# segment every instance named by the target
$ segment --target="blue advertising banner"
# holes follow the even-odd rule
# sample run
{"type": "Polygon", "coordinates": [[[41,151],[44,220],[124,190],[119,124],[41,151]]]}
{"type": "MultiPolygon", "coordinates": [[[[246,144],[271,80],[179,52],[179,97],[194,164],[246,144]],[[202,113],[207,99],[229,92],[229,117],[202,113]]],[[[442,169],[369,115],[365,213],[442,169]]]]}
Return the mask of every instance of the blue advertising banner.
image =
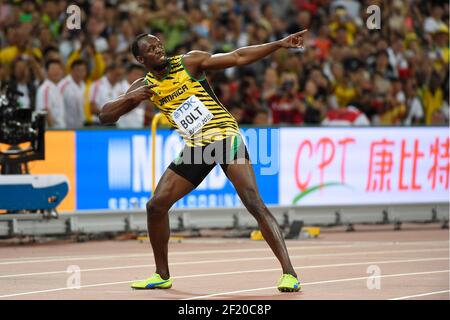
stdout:
{"type": "MultiPolygon", "coordinates": [[[[151,173],[151,148],[152,138],[149,131],[145,130],[116,130],[86,131],[76,131],[76,174],[77,188],[76,193],[77,203],[76,210],[145,208],[146,203],[151,195],[152,178],[151,173]]],[[[241,130],[242,134],[245,139],[254,168],[256,178],[261,195],[266,204],[279,204],[278,179],[280,158],[279,149],[279,129],[250,128],[241,130]]],[[[242,205],[231,182],[227,179],[220,166],[216,166],[198,188],[176,203],[173,207],[229,207],[242,205]]],[[[164,171],[183,148],[184,142],[174,130],[162,129],[157,131],[156,140],[156,179],[159,180],[164,171]]]]}

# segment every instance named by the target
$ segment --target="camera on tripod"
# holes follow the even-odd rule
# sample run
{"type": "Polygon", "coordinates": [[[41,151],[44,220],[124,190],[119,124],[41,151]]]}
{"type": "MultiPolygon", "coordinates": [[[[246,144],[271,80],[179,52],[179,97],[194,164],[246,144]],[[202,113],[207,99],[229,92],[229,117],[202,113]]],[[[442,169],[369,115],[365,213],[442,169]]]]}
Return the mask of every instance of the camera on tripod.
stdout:
{"type": "Polygon", "coordinates": [[[0,144],[10,145],[7,150],[0,150],[0,211],[4,210],[8,213],[43,213],[45,218],[54,218],[58,216],[56,208],[68,193],[69,183],[67,177],[61,174],[51,174],[35,175],[29,174],[28,161],[45,159],[45,128],[46,112],[33,113],[30,108],[21,108],[18,98],[23,94],[18,91],[16,86],[10,83],[4,83],[0,88],[0,144]],[[29,143],[29,147],[23,147],[22,143],[29,143]]]}
{"type": "Polygon", "coordinates": [[[1,169],[0,174],[23,174],[28,173],[28,162],[32,160],[44,160],[45,144],[44,138],[46,114],[45,112],[33,113],[33,110],[29,108],[22,108],[18,102],[19,96],[24,95],[10,82],[4,82],[0,88],[0,143],[11,146],[6,150],[0,150],[0,163],[1,169]],[[27,142],[31,143],[28,148],[22,149],[18,145],[27,142]]]}

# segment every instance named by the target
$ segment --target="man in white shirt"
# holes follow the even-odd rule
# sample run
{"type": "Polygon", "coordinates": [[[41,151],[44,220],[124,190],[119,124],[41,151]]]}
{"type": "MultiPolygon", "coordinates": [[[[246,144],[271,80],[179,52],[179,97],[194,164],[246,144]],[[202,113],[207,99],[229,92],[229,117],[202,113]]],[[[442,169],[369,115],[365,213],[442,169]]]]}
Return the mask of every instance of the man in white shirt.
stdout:
{"type": "Polygon", "coordinates": [[[108,102],[115,99],[126,92],[129,86],[127,82],[122,81],[123,75],[124,74],[123,67],[115,63],[112,63],[107,67],[105,75],[92,84],[89,95],[90,101],[91,112],[93,115],[93,121],[96,125],[100,123],[97,115],[101,112],[100,108],[108,102]]]}
{"type": "Polygon", "coordinates": [[[370,122],[366,115],[362,112],[356,107],[349,104],[348,106],[336,109],[330,109],[327,113],[321,124],[324,126],[369,126],[370,122]]]}
{"type": "Polygon", "coordinates": [[[447,25],[443,22],[442,18],[444,14],[444,11],[442,7],[438,5],[434,5],[432,9],[431,16],[429,16],[425,19],[424,24],[424,31],[429,34],[433,34],[434,33],[438,30],[440,26],[445,25],[443,26],[447,25]]]}
{"type": "Polygon", "coordinates": [[[417,86],[414,80],[411,79],[406,82],[405,89],[405,93],[406,93],[404,102],[407,108],[407,115],[404,121],[404,125],[421,124],[425,116],[422,103],[420,100],[418,93],[417,86]]]}
{"type": "Polygon", "coordinates": [[[74,61],[71,66],[71,73],[61,80],[58,86],[63,97],[65,108],[65,118],[66,128],[70,129],[74,129],[82,127],[85,120],[84,111],[84,98],[85,84],[84,80],[87,74],[87,66],[84,60],[79,59],[74,61]]]}
{"type": "Polygon", "coordinates": [[[45,65],[47,76],[46,80],[42,83],[37,92],[36,103],[36,110],[43,110],[47,111],[47,124],[48,128],[56,128],[61,129],[65,128],[65,119],[64,112],[65,110],[63,98],[57,85],[63,76],[63,67],[61,61],[57,60],[48,60],[45,65]]]}
{"type": "MultiPolygon", "coordinates": [[[[150,103],[142,101],[138,106],[128,113],[122,116],[117,122],[117,126],[120,128],[142,128],[144,125],[145,111],[149,104],[150,103]]],[[[124,84],[127,88],[131,86],[132,83],[136,81],[136,80],[145,76],[145,70],[139,65],[135,64],[131,64],[127,69],[127,79],[123,80],[124,84]]]]}

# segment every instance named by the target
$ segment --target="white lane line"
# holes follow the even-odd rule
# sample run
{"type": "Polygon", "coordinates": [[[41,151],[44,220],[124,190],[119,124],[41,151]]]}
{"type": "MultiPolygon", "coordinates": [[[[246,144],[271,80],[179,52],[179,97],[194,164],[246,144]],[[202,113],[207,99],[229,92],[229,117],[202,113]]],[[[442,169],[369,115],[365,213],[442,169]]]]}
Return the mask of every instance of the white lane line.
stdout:
{"type": "MultiPolygon", "coordinates": [[[[102,255],[98,256],[94,255],[88,256],[58,257],[46,259],[34,260],[24,260],[26,261],[18,260],[0,262],[0,265],[20,264],[37,263],[54,262],[69,261],[92,260],[98,260],[120,258],[148,257],[152,257],[154,255],[150,253],[143,253],[139,254],[130,254],[108,255],[102,255]]],[[[254,248],[252,249],[234,249],[212,250],[203,250],[183,251],[179,251],[169,252],[169,256],[183,255],[202,254],[210,254],[233,253],[263,252],[270,252],[270,248],[254,248]]],[[[378,245],[367,245],[347,245],[325,246],[320,246],[320,248],[328,248],[332,249],[337,248],[364,248],[378,245]]],[[[311,247],[299,246],[297,247],[289,247],[288,250],[315,249],[319,247],[311,247]]]]}
{"type": "MultiPolygon", "coordinates": [[[[36,258],[21,258],[13,260],[9,259],[0,259],[0,265],[23,264],[53,262],[69,261],[92,260],[97,260],[123,258],[146,257],[152,257],[154,254],[146,253],[138,253],[134,254],[101,255],[65,256],[59,256],[36,258]]],[[[426,241],[422,242],[358,242],[350,244],[323,246],[324,245],[304,246],[288,246],[288,250],[311,250],[324,249],[347,248],[363,248],[383,246],[389,247],[402,246],[435,244],[434,245],[444,244],[448,245],[450,241],[426,241]]],[[[174,251],[169,252],[169,256],[181,255],[204,254],[236,253],[258,252],[262,252],[266,251],[270,252],[270,248],[253,248],[249,249],[235,249],[213,250],[174,251]]]]}
{"type": "MultiPolygon", "coordinates": [[[[438,271],[420,272],[412,273],[394,274],[377,276],[361,277],[354,278],[338,279],[322,281],[305,283],[301,284],[302,286],[313,285],[325,284],[332,283],[345,282],[363,280],[377,278],[387,278],[396,277],[411,276],[420,275],[441,273],[445,273],[450,272],[450,270],[436,270],[438,271]]],[[[229,295],[248,292],[261,291],[272,289],[276,289],[275,285],[270,287],[266,287],[250,289],[234,291],[225,292],[207,295],[193,297],[181,299],[179,300],[193,300],[202,299],[220,296],[229,295]]]]}
{"type": "MultiPolygon", "coordinates": [[[[326,268],[351,266],[377,264],[403,263],[420,262],[427,261],[444,260],[448,260],[447,256],[440,258],[415,259],[401,260],[373,261],[353,263],[330,264],[326,265],[319,265],[307,266],[295,267],[296,270],[303,269],[326,268]]],[[[172,279],[178,279],[193,278],[213,276],[232,275],[239,274],[252,273],[271,272],[280,270],[280,268],[273,268],[269,269],[249,270],[243,270],[237,271],[216,273],[198,274],[189,275],[181,276],[176,276],[172,279]]],[[[3,298],[19,296],[42,293],[46,293],[51,292],[67,290],[72,290],[74,289],[65,287],[63,288],[49,289],[45,290],[26,292],[11,294],[4,295],[0,295],[0,298],[3,298]]],[[[132,280],[116,282],[102,283],[97,284],[80,286],[79,289],[86,288],[106,286],[127,283],[129,284],[134,281],[141,281],[145,279],[140,280],[132,280]]]]}
{"type": "MultiPolygon", "coordinates": [[[[365,255],[376,254],[390,254],[407,253],[434,252],[449,251],[446,249],[419,249],[415,250],[400,250],[378,251],[369,251],[359,252],[341,253],[321,254],[299,255],[293,255],[289,257],[292,259],[296,259],[303,258],[307,259],[311,258],[332,257],[340,257],[365,255]]],[[[240,262],[255,261],[272,260],[276,261],[275,256],[266,257],[244,258],[225,259],[201,260],[169,263],[171,266],[182,265],[204,264],[209,263],[219,263],[240,262]]],[[[82,269],[79,271],[84,272],[104,271],[141,268],[154,267],[154,264],[141,264],[139,265],[131,265],[111,267],[82,269]]],[[[57,274],[66,274],[68,270],[60,270],[56,271],[52,271],[32,273],[13,274],[5,275],[0,275],[0,279],[9,278],[14,278],[30,276],[41,276],[57,274]]]]}
{"type": "MultiPolygon", "coordinates": [[[[119,253],[116,255],[96,255],[92,254],[82,255],[68,255],[46,256],[26,257],[4,258],[0,258],[0,264],[3,262],[18,262],[31,260],[60,259],[84,258],[97,257],[127,257],[137,255],[140,253],[133,254],[123,253],[119,253]]],[[[304,248],[313,247],[321,247],[322,244],[329,245],[361,245],[388,244],[399,244],[394,242],[382,242],[358,241],[322,241],[318,242],[303,243],[308,245],[304,248]]],[[[242,241],[236,242],[226,242],[229,244],[233,245],[248,244],[248,241],[242,241]]],[[[437,243],[432,244],[450,244],[450,241],[441,241],[437,243]]],[[[286,240],[287,244],[294,243],[298,240],[286,240]]],[[[195,243],[189,240],[182,240],[186,243],[195,243]]],[[[0,248],[0,254],[1,252],[4,248],[0,248]]],[[[146,252],[141,254],[147,254],[146,252]]]]}
{"type": "Polygon", "coordinates": [[[388,299],[391,300],[403,300],[413,298],[426,296],[439,294],[444,293],[449,293],[450,291],[450,290],[445,290],[441,291],[438,291],[426,293],[413,295],[400,297],[388,299]]]}

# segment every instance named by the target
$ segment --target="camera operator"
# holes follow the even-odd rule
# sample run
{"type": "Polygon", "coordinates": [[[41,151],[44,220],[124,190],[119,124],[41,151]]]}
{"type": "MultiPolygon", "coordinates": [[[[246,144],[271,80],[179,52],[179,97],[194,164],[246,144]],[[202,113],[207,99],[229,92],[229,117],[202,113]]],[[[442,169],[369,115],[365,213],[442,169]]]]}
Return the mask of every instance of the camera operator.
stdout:
{"type": "Polygon", "coordinates": [[[50,60],[46,62],[45,67],[47,75],[46,79],[38,89],[36,101],[36,110],[43,110],[47,111],[47,124],[48,128],[66,128],[64,114],[65,110],[63,97],[60,92],[57,85],[63,76],[63,66],[60,60],[50,60]]]}

